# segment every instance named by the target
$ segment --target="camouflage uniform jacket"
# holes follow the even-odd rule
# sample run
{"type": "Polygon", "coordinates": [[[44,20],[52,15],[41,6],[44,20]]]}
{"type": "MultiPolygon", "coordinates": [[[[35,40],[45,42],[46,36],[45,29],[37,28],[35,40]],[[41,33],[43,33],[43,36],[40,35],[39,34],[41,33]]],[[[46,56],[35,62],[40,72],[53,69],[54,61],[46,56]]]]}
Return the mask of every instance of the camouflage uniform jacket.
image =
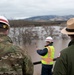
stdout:
{"type": "Polygon", "coordinates": [[[24,55],[20,47],[13,45],[12,41],[11,40],[8,36],[0,36],[0,75],[33,75],[33,66],[32,62],[30,58],[27,54],[24,53],[24,55]]]}

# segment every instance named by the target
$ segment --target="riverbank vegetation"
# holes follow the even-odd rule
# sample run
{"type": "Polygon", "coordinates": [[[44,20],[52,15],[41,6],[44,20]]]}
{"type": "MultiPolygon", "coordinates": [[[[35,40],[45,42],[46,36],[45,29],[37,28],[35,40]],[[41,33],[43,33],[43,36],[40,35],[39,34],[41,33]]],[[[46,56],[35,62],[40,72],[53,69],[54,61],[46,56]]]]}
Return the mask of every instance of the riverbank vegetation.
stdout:
{"type": "Polygon", "coordinates": [[[10,33],[11,34],[9,34],[12,39],[15,43],[19,45],[23,44],[24,45],[29,44],[29,45],[33,43],[34,40],[43,40],[48,36],[50,36],[54,38],[54,39],[57,38],[65,39],[68,38],[67,36],[60,33],[60,30],[64,27],[66,26],[65,21],[55,21],[51,22],[53,21],[49,22],[38,22],[32,21],[18,20],[11,20],[9,21],[11,26],[10,33]]]}

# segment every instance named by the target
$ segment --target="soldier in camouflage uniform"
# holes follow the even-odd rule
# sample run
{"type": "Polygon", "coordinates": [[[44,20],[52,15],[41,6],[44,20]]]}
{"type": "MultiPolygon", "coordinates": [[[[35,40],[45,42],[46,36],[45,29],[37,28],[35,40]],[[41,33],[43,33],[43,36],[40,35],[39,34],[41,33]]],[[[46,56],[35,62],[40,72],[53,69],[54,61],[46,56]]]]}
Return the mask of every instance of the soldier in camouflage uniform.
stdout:
{"type": "Polygon", "coordinates": [[[10,37],[7,36],[8,32],[9,32],[10,26],[8,21],[5,17],[1,16],[0,17],[0,75],[33,75],[33,65],[31,60],[29,56],[26,54],[24,53],[23,55],[22,49],[20,47],[13,45],[12,40],[11,41],[10,37]]]}

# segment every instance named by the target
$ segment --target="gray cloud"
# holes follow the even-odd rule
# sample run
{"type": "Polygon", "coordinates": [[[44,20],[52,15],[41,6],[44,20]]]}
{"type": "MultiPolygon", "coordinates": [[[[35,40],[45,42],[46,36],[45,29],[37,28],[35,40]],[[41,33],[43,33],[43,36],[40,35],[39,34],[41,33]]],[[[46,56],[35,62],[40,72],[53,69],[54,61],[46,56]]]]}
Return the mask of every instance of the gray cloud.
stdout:
{"type": "Polygon", "coordinates": [[[74,0],[1,0],[0,3],[0,15],[4,15],[8,18],[12,18],[23,17],[27,17],[41,15],[54,15],[52,14],[57,15],[64,15],[68,14],[66,15],[70,14],[74,14],[74,0]]]}

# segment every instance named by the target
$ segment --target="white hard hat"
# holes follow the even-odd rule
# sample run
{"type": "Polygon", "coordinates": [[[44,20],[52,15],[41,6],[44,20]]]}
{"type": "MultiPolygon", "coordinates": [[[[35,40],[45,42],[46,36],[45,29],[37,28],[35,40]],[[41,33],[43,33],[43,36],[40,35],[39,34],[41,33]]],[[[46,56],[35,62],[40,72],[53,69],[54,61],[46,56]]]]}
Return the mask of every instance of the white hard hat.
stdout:
{"type": "Polygon", "coordinates": [[[7,27],[10,27],[9,22],[4,16],[0,16],[0,22],[5,24],[9,26],[7,27]]]}
{"type": "Polygon", "coordinates": [[[45,41],[53,42],[53,38],[49,36],[49,37],[46,38],[45,41]]]}

